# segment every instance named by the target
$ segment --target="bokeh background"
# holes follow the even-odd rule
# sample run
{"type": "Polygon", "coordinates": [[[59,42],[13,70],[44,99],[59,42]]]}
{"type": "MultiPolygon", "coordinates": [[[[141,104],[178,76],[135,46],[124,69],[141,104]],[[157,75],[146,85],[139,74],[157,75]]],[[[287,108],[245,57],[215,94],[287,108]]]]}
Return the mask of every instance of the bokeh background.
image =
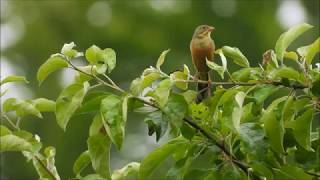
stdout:
{"type": "MultiPolygon", "coordinates": [[[[10,90],[1,100],[2,101],[10,97],[16,97],[24,99],[43,97],[50,99],[56,99],[61,89],[73,81],[74,73],[68,70],[56,72],[47,79],[42,85],[38,86],[36,75],[38,67],[52,54],[60,51],[63,44],[74,41],[77,45],[77,49],[84,50],[94,44],[102,48],[112,47],[117,53],[117,67],[110,76],[124,88],[128,88],[132,80],[140,75],[141,71],[150,65],[154,65],[160,53],[164,50],[170,48],[171,50],[162,69],[168,72],[181,68],[183,63],[191,67],[191,61],[189,53],[189,44],[195,27],[201,24],[213,25],[217,28],[212,35],[218,48],[225,45],[239,47],[249,60],[251,64],[257,65],[261,60],[261,55],[268,49],[273,48],[279,35],[288,28],[298,23],[306,22],[316,26],[304,35],[292,46],[309,44],[319,36],[319,0],[173,0],[98,1],[92,0],[45,0],[41,1],[23,0],[1,0],[1,78],[12,74],[26,76],[30,83],[26,85],[22,84],[9,84],[1,88],[10,90]]],[[[72,119],[68,125],[66,133],[59,128],[52,113],[47,113],[42,120],[32,117],[24,118],[21,124],[22,128],[39,135],[45,147],[51,145],[57,147],[56,164],[62,179],[73,177],[72,168],[74,161],[80,153],[86,149],[86,140],[88,136],[88,129],[93,116],[79,116],[72,119]]],[[[148,137],[146,127],[143,122],[143,117],[135,114],[129,114],[125,144],[121,152],[113,148],[111,155],[112,169],[119,168],[131,161],[140,161],[146,153],[158,146],[153,137],[148,137]]],[[[26,162],[24,157],[19,153],[6,153],[1,155],[1,180],[11,179],[37,179],[37,175],[30,162],[26,162]]]]}

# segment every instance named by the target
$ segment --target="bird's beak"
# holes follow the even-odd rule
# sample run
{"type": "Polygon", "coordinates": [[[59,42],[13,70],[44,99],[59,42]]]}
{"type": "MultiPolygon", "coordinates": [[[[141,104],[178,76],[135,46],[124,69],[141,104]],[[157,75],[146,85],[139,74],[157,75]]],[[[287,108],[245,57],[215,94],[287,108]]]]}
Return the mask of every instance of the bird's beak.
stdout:
{"type": "Polygon", "coordinates": [[[210,26],[208,30],[210,32],[212,32],[215,28],[211,26],[210,26]]]}

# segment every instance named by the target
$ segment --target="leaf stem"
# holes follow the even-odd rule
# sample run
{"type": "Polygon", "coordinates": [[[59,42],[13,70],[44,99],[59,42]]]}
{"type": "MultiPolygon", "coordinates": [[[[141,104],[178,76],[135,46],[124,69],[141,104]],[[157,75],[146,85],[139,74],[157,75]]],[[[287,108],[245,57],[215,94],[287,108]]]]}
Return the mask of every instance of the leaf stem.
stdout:
{"type": "Polygon", "coordinates": [[[35,159],[47,172],[54,180],[58,180],[57,179],[54,174],[50,171],[42,161],[40,158],[35,155],[36,156],[33,156],[35,159]]]}
{"type": "Polygon", "coordinates": [[[20,130],[19,126],[18,126],[14,123],[12,122],[10,118],[6,115],[5,114],[1,114],[2,117],[7,120],[10,125],[16,130],[20,130]]]}

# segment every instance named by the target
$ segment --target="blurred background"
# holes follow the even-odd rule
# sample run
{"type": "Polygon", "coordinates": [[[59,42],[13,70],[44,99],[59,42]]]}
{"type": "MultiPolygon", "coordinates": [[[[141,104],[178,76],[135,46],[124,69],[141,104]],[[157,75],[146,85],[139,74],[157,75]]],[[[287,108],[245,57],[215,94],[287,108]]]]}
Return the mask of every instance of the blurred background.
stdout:
{"type": "MultiPolygon", "coordinates": [[[[251,64],[256,65],[261,61],[263,52],[274,47],[279,35],[288,28],[298,23],[305,22],[316,26],[296,41],[291,48],[297,44],[304,45],[311,43],[319,36],[319,0],[174,0],[99,1],[91,0],[45,0],[41,1],[25,0],[1,0],[1,78],[11,74],[26,76],[30,83],[25,85],[18,83],[5,85],[1,90],[10,89],[1,101],[11,97],[26,99],[41,97],[55,100],[63,88],[72,82],[74,75],[72,71],[60,71],[53,74],[39,87],[36,78],[36,72],[39,67],[51,54],[59,52],[64,43],[75,42],[78,50],[83,51],[94,44],[102,48],[112,47],[117,53],[117,66],[111,76],[121,87],[128,89],[131,81],[140,75],[143,69],[155,64],[160,53],[166,49],[171,49],[162,70],[168,72],[181,68],[184,63],[192,68],[189,50],[189,44],[195,27],[201,24],[213,25],[216,29],[212,35],[218,48],[226,45],[238,47],[249,60],[251,64]]],[[[86,140],[88,136],[88,129],[93,116],[79,116],[71,119],[66,132],[59,128],[52,113],[46,113],[43,119],[28,117],[24,118],[21,124],[22,128],[32,132],[40,136],[44,146],[53,146],[57,147],[56,165],[62,179],[73,177],[72,169],[73,163],[80,153],[86,150],[86,140]]],[[[112,169],[119,168],[131,161],[140,161],[146,153],[158,146],[154,137],[147,137],[147,129],[143,121],[143,117],[135,114],[130,114],[128,118],[126,139],[122,150],[111,149],[112,169]]],[[[0,179],[37,179],[37,175],[30,162],[26,162],[24,157],[19,153],[6,153],[1,155],[1,174],[0,179]]]]}

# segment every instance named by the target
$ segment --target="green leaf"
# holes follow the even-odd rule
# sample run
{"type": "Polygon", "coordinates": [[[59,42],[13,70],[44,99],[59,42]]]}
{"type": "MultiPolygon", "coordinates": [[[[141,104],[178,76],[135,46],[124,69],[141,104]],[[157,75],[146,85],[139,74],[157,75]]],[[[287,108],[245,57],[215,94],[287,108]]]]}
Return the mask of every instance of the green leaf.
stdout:
{"type": "Polygon", "coordinates": [[[60,94],[56,102],[56,112],[55,112],[58,125],[64,130],[65,130],[68,123],[73,114],[80,106],[83,100],[83,99],[87,92],[89,87],[89,84],[90,83],[86,82],[82,84],[72,84],[63,90],[60,94]]]}
{"type": "Polygon", "coordinates": [[[209,68],[214,70],[217,71],[217,72],[223,80],[224,78],[224,74],[227,69],[227,61],[221,49],[217,50],[217,51],[219,54],[221,58],[222,64],[222,66],[220,66],[217,64],[213,62],[206,60],[206,63],[209,68]]]}
{"type": "Polygon", "coordinates": [[[262,86],[261,86],[254,91],[253,92],[253,97],[258,105],[263,103],[269,96],[276,92],[279,88],[277,87],[275,87],[271,85],[264,85],[262,86]]]}
{"type": "Polygon", "coordinates": [[[49,100],[45,98],[39,98],[31,101],[32,103],[35,107],[36,108],[41,112],[54,112],[56,108],[56,104],[55,101],[49,100]]]}
{"type": "Polygon", "coordinates": [[[76,46],[74,42],[70,42],[72,43],[67,44],[69,43],[64,44],[64,45],[61,50],[61,54],[62,54],[68,57],[72,58],[76,57],[83,56],[83,53],[79,52],[77,52],[79,51],[72,49],[76,46]]]}
{"type": "Polygon", "coordinates": [[[171,81],[168,79],[164,79],[166,80],[162,80],[154,91],[153,96],[158,104],[161,106],[159,107],[164,107],[168,100],[170,92],[172,85],[171,81]]]}
{"type": "Polygon", "coordinates": [[[13,151],[32,151],[33,146],[32,145],[31,143],[24,139],[15,135],[9,134],[5,135],[0,137],[0,152],[13,151]]]}
{"type": "Polygon", "coordinates": [[[308,65],[312,63],[312,61],[317,53],[320,52],[320,38],[317,38],[313,43],[307,46],[301,47],[297,49],[298,52],[300,56],[305,57],[306,62],[308,65]]]}
{"type": "Polygon", "coordinates": [[[282,169],[274,169],[275,179],[276,180],[312,180],[312,176],[309,175],[305,173],[303,169],[301,169],[298,167],[293,166],[289,165],[287,165],[282,167],[280,168],[282,169]]]}
{"type": "Polygon", "coordinates": [[[6,126],[0,125],[0,136],[4,136],[10,134],[11,134],[11,132],[6,126]]]}
{"type": "Polygon", "coordinates": [[[40,118],[42,118],[42,116],[40,112],[31,102],[27,101],[18,100],[15,98],[8,98],[3,104],[3,111],[5,112],[12,111],[16,111],[17,115],[21,117],[28,115],[32,115],[36,116],[40,118]]]}
{"type": "Polygon", "coordinates": [[[38,70],[37,75],[37,79],[39,83],[39,85],[46,79],[48,75],[58,70],[59,69],[63,68],[68,67],[68,63],[67,62],[62,55],[58,54],[54,54],[43,64],[42,64],[38,70]]]}
{"type": "Polygon", "coordinates": [[[90,126],[89,131],[89,136],[92,136],[100,133],[102,126],[103,128],[103,123],[102,118],[100,113],[97,113],[94,118],[93,121],[90,126]]]}
{"type": "Polygon", "coordinates": [[[111,72],[116,66],[116,54],[114,50],[110,48],[106,48],[105,50],[104,48],[104,52],[106,56],[107,61],[106,62],[108,66],[108,73],[112,73],[111,72]]]}
{"type": "Polygon", "coordinates": [[[101,116],[102,114],[102,119],[105,124],[106,130],[113,143],[117,146],[118,149],[121,149],[122,143],[124,139],[125,135],[125,131],[126,117],[123,116],[123,107],[124,101],[119,97],[114,95],[110,95],[102,100],[100,108],[101,116]]]}
{"type": "Polygon", "coordinates": [[[167,54],[170,50],[170,49],[163,51],[159,57],[156,64],[156,68],[159,69],[160,69],[160,67],[164,62],[165,58],[167,54]]]}
{"type": "Polygon", "coordinates": [[[138,95],[147,87],[151,85],[154,81],[162,77],[161,76],[158,72],[153,72],[146,74],[141,76],[141,77],[136,79],[131,83],[130,90],[132,93],[132,94],[137,96],[138,95]]]}
{"type": "Polygon", "coordinates": [[[247,82],[251,80],[258,80],[260,75],[261,75],[261,69],[259,68],[243,68],[239,70],[232,73],[232,79],[238,81],[243,82],[247,82]]]}
{"type": "Polygon", "coordinates": [[[223,54],[228,57],[232,58],[234,62],[235,63],[243,67],[250,67],[249,61],[248,60],[242,53],[238,48],[234,47],[233,47],[226,46],[222,47],[223,54]]]}
{"type": "Polygon", "coordinates": [[[93,169],[100,175],[105,178],[107,179],[111,179],[110,174],[109,160],[110,150],[110,141],[108,137],[108,136],[100,134],[96,134],[98,135],[90,136],[87,141],[89,153],[91,160],[93,169]]]}
{"type": "Polygon", "coordinates": [[[305,23],[301,23],[303,24],[299,24],[291,28],[287,31],[282,34],[281,35],[277,41],[276,43],[275,50],[277,57],[278,60],[283,61],[284,53],[285,55],[286,50],[291,43],[298,37],[306,31],[313,27],[313,26],[310,25],[305,23]]]}
{"type": "Polygon", "coordinates": [[[148,126],[148,135],[151,136],[155,131],[156,135],[156,141],[158,141],[165,133],[168,127],[168,123],[164,116],[163,116],[162,112],[158,111],[154,111],[156,112],[149,113],[145,119],[144,120],[145,124],[146,122],[148,126]]]}
{"type": "Polygon", "coordinates": [[[286,58],[297,61],[298,60],[298,56],[295,52],[291,51],[289,52],[285,52],[284,54],[284,58],[286,58]]]}
{"type": "Polygon", "coordinates": [[[74,163],[73,168],[73,170],[74,174],[79,175],[80,175],[81,172],[89,165],[91,161],[89,151],[84,151],[76,160],[74,163]]]}
{"type": "Polygon", "coordinates": [[[102,99],[103,99],[110,95],[112,93],[106,92],[99,92],[95,93],[88,93],[83,101],[83,102],[82,106],[77,109],[76,114],[80,114],[93,113],[100,111],[100,106],[102,99]]]}
{"type": "Polygon", "coordinates": [[[79,179],[81,180],[106,180],[106,179],[102,177],[98,174],[90,174],[82,178],[79,179]]]}
{"type": "Polygon", "coordinates": [[[56,153],[56,149],[54,147],[50,146],[44,149],[44,153],[46,157],[46,166],[49,171],[50,169],[50,172],[54,175],[56,179],[60,179],[59,175],[58,174],[57,170],[55,166],[55,160],[54,158],[56,153]]]}
{"type": "Polygon", "coordinates": [[[312,126],[311,125],[313,117],[313,111],[315,111],[311,108],[310,108],[307,110],[300,116],[294,121],[293,129],[293,133],[295,138],[299,144],[300,145],[307,150],[312,151],[311,144],[311,137],[310,139],[311,134],[311,130],[312,126]]]}
{"type": "Polygon", "coordinates": [[[278,118],[275,111],[279,109],[278,105],[289,97],[285,96],[283,97],[275,100],[269,105],[267,109],[263,114],[261,118],[261,120],[264,124],[264,128],[267,136],[270,142],[272,148],[279,153],[284,153],[283,143],[284,133],[284,126],[282,118],[278,118]]]}
{"type": "Polygon", "coordinates": [[[92,46],[86,50],[85,56],[86,58],[90,63],[91,64],[93,64],[97,66],[97,72],[100,74],[106,73],[105,72],[107,69],[109,74],[111,71],[115,68],[116,64],[116,54],[114,50],[110,48],[107,48],[103,50],[98,47],[94,45],[92,46]]]}
{"type": "Polygon", "coordinates": [[[171,74],[170,73],[170,78],[173,82],[177,88],[184,90],[187,90],[188,88],[188,83],[184,82],[178,82],[176,81],[186,80],[188,79],[188,75],[183,72],[179,71],[177,71],[175,72],[171,74]]]}
{"type": "Polygon", "coordinates": [[[269,77],[272,79],[284,78],[291,79],[297,81],[301,81],[301,76],[299,72],[290,67],[281,67],[280,69],[276,69],[270,72],[269,77]]]}
{"type": "Polygon", "coordinates": [[[189,125],[185,123],[184,122],[180,129],[182,136],[186,138],[187,139],[191,140],[194,136],[196,134],[196,130],[189,125]]]}
{"type": "Polygon", "coordinates": [[[13,82],[22,82],[29,83],[25,77],[21,76],[17,76],[11,75],[12,76],[8,76],[4,78],[4,79],[0,81],[0,85],[2,85],[6,83],[13,82]]]}
{"type": "Polygon", "coordinates": [[[235,99],[237,103],[237,105],[238,106],[234,107],[232,114],[232,118],[233,126],[235,129],[235,130],[239,132],[240,128],[240,122],[243,112],[243,107],[242,107],[244,100],[246,96],[246,93],[245,93],[241,91],[242,92],[239,92],[235,95],[235,99]]]}
{"type": "Polygon", "coordinates": [[[134,162],[132,162],[128,164],[122,168],[114,171],[112,174],[112,180],[125,180],[127,177],[139,175],[138,174],[140,166],[140,163],[134,162]]]}
{"type": "Polygon", "coordinates": [[[167,103],[163,109],[163,110],[168,117],[170,122],[179,128],[182,124],[182,120],[185,116],[187,112],[188,108],[188,106],[183,96],[178,94],[173,94],[172,92],[169,97],[167,103]]]}
{"type": "Polygon", "coordinates": [[[159,147],[147,155],[142,161],[140,165],[139,175],[139,179],[141,180],[145,180],[150,178],[155,169],[169,156],[175,152],[178,147],[185,146],[188,141],[185,139],[181,137],[179,137],[169,141],[169,142],[159,147]]]}
{"type": "Polygon", "coordinates": [[[320,97],[320,79],[318,80],[316,80],[316,81],[312,83],[312,86],[311,91],[315,96],[320,97]]]}

